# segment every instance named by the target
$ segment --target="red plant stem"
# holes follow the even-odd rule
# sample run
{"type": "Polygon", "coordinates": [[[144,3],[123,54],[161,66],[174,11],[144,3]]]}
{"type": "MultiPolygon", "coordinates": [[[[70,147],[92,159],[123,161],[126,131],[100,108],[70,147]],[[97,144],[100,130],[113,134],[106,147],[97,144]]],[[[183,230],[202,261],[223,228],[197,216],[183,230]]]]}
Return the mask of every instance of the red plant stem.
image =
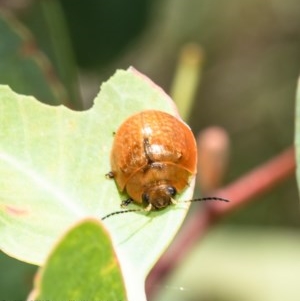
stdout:
{"type": "Polygon", "coordinates": [[[233,183],[222,189],[217,192],[215,196],[221,196],[230,200],[230,203],[226,203],[216,202],[208,203],[188,219],[172,244],[165,254],[160,259],[151,272],[148,277],[146,283],[147,296],[151,299],[159,285],[166,277],[178,264],[195,243],[206,234],[208,229],[219,219],[229,213],[253,200],[253,198],[268,191],[279,183],[290,176],[294,174],[295,168],[295,159],[294,148],[290,147],[282,153],[259,167],[251,171],[233,183]]]}

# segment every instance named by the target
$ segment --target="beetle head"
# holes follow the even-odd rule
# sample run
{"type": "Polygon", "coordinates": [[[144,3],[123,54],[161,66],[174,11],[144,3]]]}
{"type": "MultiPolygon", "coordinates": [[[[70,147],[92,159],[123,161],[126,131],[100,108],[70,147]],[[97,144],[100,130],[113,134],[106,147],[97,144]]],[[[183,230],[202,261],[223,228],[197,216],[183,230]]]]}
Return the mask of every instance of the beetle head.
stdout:
{"type": "Polygon", "coordinates": [[[144,203],[149,205],[155,209],[161,209],[166,207],[170,205],[174,202],[173,198],[176,194],[176,190],[174,187],[167,184],[158,184],[151,186],[145,190],[146,191],[142,194],[142,198],[144,203]]]}

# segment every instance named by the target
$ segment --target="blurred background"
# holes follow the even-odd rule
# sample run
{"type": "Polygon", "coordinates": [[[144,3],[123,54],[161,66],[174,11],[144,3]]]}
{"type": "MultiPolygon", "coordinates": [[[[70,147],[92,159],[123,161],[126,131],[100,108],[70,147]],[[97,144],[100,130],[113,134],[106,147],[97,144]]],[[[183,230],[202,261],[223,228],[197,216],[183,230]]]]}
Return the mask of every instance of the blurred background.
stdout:
{"type": "MultiPolygon", "coordinates": [[[[229,160],[222,184],[228,184],[293,144],[295,95],[300,63],[300,9],[298,0],[244,0],[116,0],[104,1],[54,0],[50,1],[20,0],[1,0],[0,5],[0,84],[8,84],[17,92],[36,96],[41,101],[54,105],[62,103],[77,110],[90,108],[102,81],[106,80],[118,69],[126,69],[131,65],[149,77],[174,97],[184,112],[184,117],[196,135],[210,126],[218,126],[224,130],[230,142],[229,160]],[[195,90],[186,99],[178,91],[183,91],[193,81],[195,90]]],[[[300,300],[300,294],[297,281],[300,277],[300,255],[298,251],[300,244],[300,218],[298,194],[295,178],[290,178],[267,194],[256,199],[250,204],[230,215],[215,227],[198,244],[165,283],[161,284],[155,300],[218,301],[252,301],[300,300]]],[[[2,300],[24,300],[32,286],[32,278],[36,269],[0,253],[0,267],[6,271],[0,278],[0,291],[2,300]]]]}

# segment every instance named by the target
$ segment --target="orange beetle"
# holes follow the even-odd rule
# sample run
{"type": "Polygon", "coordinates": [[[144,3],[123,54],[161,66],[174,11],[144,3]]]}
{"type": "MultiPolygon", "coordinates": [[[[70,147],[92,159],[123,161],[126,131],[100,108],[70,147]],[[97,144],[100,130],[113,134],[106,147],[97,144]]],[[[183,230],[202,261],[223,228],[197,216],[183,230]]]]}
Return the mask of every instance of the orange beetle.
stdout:
{"type": "MultiPolygon", "coordinates": [[[[150,110],[143,111],[128,118],[120,127],[115,134],[113,146],[111,154],[111,166],[112,170],[106,175],[111,178],[114,178],[120,191],[124,192],[126,191],[130,198],[122,202],[121,206],[126,206],[132,202],[145,205],[145,209],[132,209],[113,212],[103,217],[102,220],[119,213],[138,211],[147,211],[164,208],[177,202],[174,199],[176,193],[182,192],[189,184],[191,177],[196,174],[197,157],[196,142],[192,132],[186,124],[177,118],[162,111],[150,110]]],[[[227,201],[226,199],[215,197],[206,197],[188,201],[197,201],[214,200],[227,201]]]]}
{"type": "Polygon", "coordinates": [[[175,117],[162,111],[149,110],[143,111],[128,118],[120,127],[115,135],[111,156],[111,164],[112,170],[108,175],[114,178],[120,191],[126,191],[130,198],[122,204],[126,205],[132,200],[137,203],[148,205],[145,210],[160,209],[166,207],[174,202],[172,198],[189,184],[190,177],[196,174],[197,156],[195,139],[189,127],[184,123],[175,117]]]}

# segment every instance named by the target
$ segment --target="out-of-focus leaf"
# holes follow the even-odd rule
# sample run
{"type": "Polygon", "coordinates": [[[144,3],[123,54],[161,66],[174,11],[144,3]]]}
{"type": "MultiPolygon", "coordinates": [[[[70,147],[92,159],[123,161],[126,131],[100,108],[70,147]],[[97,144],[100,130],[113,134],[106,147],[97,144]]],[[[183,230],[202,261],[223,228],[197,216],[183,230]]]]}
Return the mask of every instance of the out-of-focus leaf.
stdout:
{"type": "Polygon", "coordinates": [[[300,258],[299,254],[300,244],[300,235],[297,229],[274,227],[240,226],[219,227],[212,230],[205,240],[198,243],[190,254],[185,259],[184,264],[177,268],[170,279],[162,286],[161,292],[157,295],[155,300],[160,301],[170,300],[174,301],[191,300],[220,300],[267,301],[300,300],[299,284],[300,272],[300,258]]]}
{"type": "Polygon", "coordinates": [[[71,108],[81,109],[82,105],[79,98],[78,77],[74,55],[71,44],[69,35],[66,24],[65,17],[62,10],[60,2],[56,0],[49,1],[34,1],[23,16],[22,20],[34,35],[40,48],[47,56],[51,61],[58,77],[63,84],[67,91],[71,108]]]}
{"type": "Polygon", "coordinates": [[[38,267],[17,260],[8,256],[0,251],[0,261],[1,271],[3,271],[0,283],[0,287],[1,297],[4,300],[25,300],[26,297],[32,286],[31,281],[38,267]]]}
{"type": "Polygon", "coordinates": [[[49,104],[69,104],[69,100],[66,92],[64,88],[57,78],[53,69],[47,58],[36,47],[34,39],[28,30],[19,22],[14,18],[2,12],[0,12],[0,71],[0,84],[8,85],[17,92],[28,95],[33,95],[43,102],[49,104]]]}
{"type": "Polygon", "coordinates": [[[295,132],[295,143],[296,153],[295,151],[296,157],[296,174],[297,178],[298,190],[300,189],[300,78],[298,81],[298,84],[296,96],[296,105],[295,124],[296,125],[295,132]]]}

